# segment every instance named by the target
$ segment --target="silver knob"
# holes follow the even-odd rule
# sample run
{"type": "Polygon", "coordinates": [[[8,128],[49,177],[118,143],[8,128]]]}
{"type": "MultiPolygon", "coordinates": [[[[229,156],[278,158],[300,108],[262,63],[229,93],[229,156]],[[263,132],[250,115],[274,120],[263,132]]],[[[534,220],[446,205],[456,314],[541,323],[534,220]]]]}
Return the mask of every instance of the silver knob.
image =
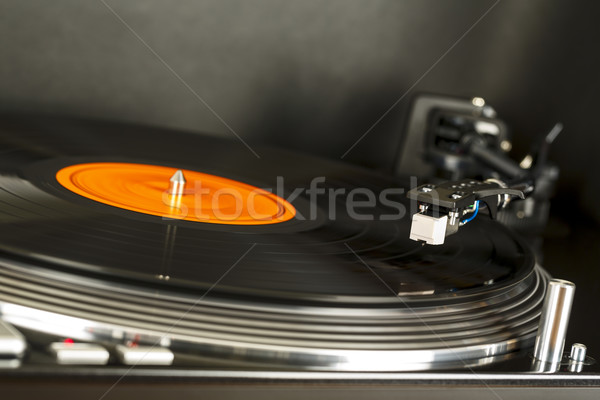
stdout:
{"type": "Polygon", "coordinates": [[[582,363],[585,361],[587,348],[585,345],[578,343],[574,343],[571,348],[570,359],[575,362],[582,363]]]}
{"type": "Polygon", "coordinates": [[[546,295],[543,306],[534,349],[534,357],[538,360],[548,363],[559,363],[562,357],[567,329],[575,290],[575,286],[572,282],[556,279],[554,279],[549,282],[546,295]]]}

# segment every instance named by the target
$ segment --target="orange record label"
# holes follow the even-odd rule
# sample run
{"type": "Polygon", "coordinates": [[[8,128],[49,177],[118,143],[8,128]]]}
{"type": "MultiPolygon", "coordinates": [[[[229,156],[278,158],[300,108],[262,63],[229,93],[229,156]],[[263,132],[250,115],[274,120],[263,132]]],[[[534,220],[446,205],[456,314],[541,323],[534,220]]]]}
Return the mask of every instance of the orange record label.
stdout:
{"type": "Polygon", "coordinates": [[[130,163],[84,163],[66,167],[57,172],[56,179],[64,187],[75,193],[98,202],[128,210],[168,218],[208,223],[236,225],[261,225],[278,223],[290,220],[295,216],[296,210],[290,203],[269,191],[234,180],[191,170],[180,170],[182,174],[177,174],[178,169],[160,166],[130,163]],[[180,180],[173,181],[177,176],[180,180]]]}

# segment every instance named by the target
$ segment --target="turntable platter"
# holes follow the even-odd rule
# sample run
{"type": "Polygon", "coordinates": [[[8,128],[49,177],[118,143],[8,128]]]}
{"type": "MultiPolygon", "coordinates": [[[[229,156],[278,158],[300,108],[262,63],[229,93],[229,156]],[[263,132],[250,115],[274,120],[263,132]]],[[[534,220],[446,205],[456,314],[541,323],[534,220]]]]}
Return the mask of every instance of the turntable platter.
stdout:
{"type": "MultiPolygon", "coordinates": [[[[174,132],[160,136],[142,131],[124,134],[123,127],[91,133],[86,126],[75,136],[72,128],[49,136],[45,131],[21,133],[16,144],[12,133],[0,138],[3,147],[19,161],[5,156],[1,162],[0,222],[6,227],[0,231],[0,248],[9,254],[25,257],[35,264],[50,261],[55,267],[115,278],[139,280],[165,288],[188,288],[194,293],[211,287],[248,249],[252,248],[214,290],[230,293],[251,293],[262,296],[291,297],[296,300],[316,297],[344,301],[378,297],[389,302],[390,290],[405,295],[457,295],[465,291],[488,290],[489,284],[504,285],[523,279],[533,269],[533,259],[526,247],[501,226],[483,218],[467,226],[444,247],[426,247],[408,239],[409,212],[396,221],[380,220],[377,215],[396,215],[398,210],[379,204],[365,211],[375,215],[372,221],[355,219],[348,215],[346,204],[348,193],[358,188],[370,190],[377,194],[386,188],[408,188],[407,183],[345,165],[270,149],[261,149],[259,160],[244,148],[224,140],[174,132]],[[277,190],[277,179],[284,180],[283,197],[288,197],[300,187],[303,193],[291,202],[300,213],[291,220],[265,226],[219,225],[158,217],[103,204],[72,192],[57,182],[56,174],[68,165],[115,160],[180,168],[217,175],[263,188],[277,190]],[[310,210],[308,190],[314,177],[324,177],[320,186],[326,193],[316,197],[316,210],[310,210]],[[341,188],[346,191],[331,205],[327,192],[341,188]],[[373,271],[384,281],[385,285],[374,276],[373,271]]],[[[409,206],[401,193],[392,198],[408,210],[409,206]]]]}
{"type": "Polygon", "coordinates": [[[209,357],[225,357],[246,363],[277,364],[307,368],[359,370],[395,370],[482,364],[531,344],[547,275],[535,265],[532,253],[517,237],[497,223],[479,217],[439,247],[424,246],[408,239],[410,206],[403,198],[409,182],[348,165],[269,148],[258,148],[259,158],[235,142],[199,135],[118,124],[36,119],[32,122],[15,121],[0,133],[0,143],[5,154],[0,161],[0,238],[2,286],[0,292],[3,316],[17,325],[32,327],[32,319],[44,319],[49,332],[63,335],[64,329],[48,321],[56,313],[74,318],[74,329],[83,340],[113,340],[114,332],[140,335],[150,342],[167,337],[174,348],[192,349],[209,357]],[[197,220],[155,215],[101,202],[66,187],[56,177],[60,170],[85,163],[123,163],[204,174],[266,190],[293,207],[294,217],[267,224],[208,223],[197,220]],[[348,202],[351,196],[362,204],[349,211],[348,202]],[[382,356],[396,358],[391,364],[381,363],[382,356]]]}

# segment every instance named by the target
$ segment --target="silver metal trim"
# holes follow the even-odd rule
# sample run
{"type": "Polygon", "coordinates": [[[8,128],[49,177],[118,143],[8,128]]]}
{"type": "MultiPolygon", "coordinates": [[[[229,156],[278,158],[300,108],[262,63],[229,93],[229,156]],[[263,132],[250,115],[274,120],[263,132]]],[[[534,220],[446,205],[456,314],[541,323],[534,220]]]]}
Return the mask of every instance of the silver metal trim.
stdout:
{"type": "Polygon", "coordinates": [[[544,363],[560,363],[563,353],[564,346],[573,299],[575,291],[575,285],[571,282],[558,279],[552,279],[549,283],[540,319],[539,328],[537,333],[534,351],[534,358],[544,363]]]}
{"type": "Polygon", "coordinates": [[[410,310],[398,301],[398,306],[354,308],[297,306],[233,301],[226,299],[203,300],[193,307],[195,299],[173,294],[159,293],[87,279],[71,281],[60,274],[52,274],[17,263],[0,262],[0,275],[5,283],[0,289],[0,315],[15,325],[60,336],[115,345],[134,339],[143,345],[168,344],[172,350],[213,360],[226,359],[231,365],[278,366],[308,370],[353,371],[410,371],[483,365],[508,357],[515,351],[532,346],[548,277],[546,272],[538,266],[524,280],[495,291],[491,290],[489,296],[468,296],[462,301],[443,303],[412,301],[410,310]]]}

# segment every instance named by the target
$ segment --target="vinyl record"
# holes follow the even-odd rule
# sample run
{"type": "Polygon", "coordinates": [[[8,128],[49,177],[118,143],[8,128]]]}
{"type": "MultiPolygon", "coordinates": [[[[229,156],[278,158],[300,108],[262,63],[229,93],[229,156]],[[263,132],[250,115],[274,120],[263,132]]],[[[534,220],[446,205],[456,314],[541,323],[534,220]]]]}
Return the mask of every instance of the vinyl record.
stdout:
{"type": "MultiPolygon", "coordinates": [[[[390,302],[390,295],[450,297],[513,283],[532,272],[533,259],[526,247],[501,226],[482,217],[462,229],[442,246],[426,246],[408,239],[410,208],[402,192],[408,189],[408,182],[344,164],[270,148],[256,147],[256,155],[240,142],[199,135],[122,125],[56,120],[36,120],[2,130],[0,138],[3,154],[0,164],[0,224],[0,248],[8,255],[39,265],[112,279],[125,279],[161,288],[200,291],[213,287],[216,292],[292,299],[299,301],[390,302]],[[161,168],[168,172],[158,190],[167,191],[169,174],[179,169],[205,174],[227,181],[271,191],[296,214],[274,223],[262,224],[214,223],[166,217],[138,211],[133,206],[141,203],[144,187],[158,184],[143,174],[161,168]],[[80,166],[108,164],[142,168],[131,178],[137,186],[121,190],[134,196],[128,207],[111,204],[73,191],[57,180],[59,171],[80,166]],[[348,213],[348,196],[365,204],[348,213]],[[381,191],[393,189],[385,201],[380,201],[381,191]],[[372,192],[376,201],[370,205],[366,191],[372,192]]],[[[117,200],[122,179],[109,174],[101,185],[117,200]]]]}
{"type": "Polygon", "coordinates": [[[253,145],[251,151],[239,141],[139,126],[63,119],[3,117],[0,129],[0,315],[18,327],[66,337],[112,345],[132,341],[153,345],[168,345],[178,360],[199,356],[200,365],[362,371],[422,370],[483,365],[507,357],[532,344],[548,274],[535,265],[531,251],[511,232],[483,215],[463,227],[442,246],[427,246],[409,239],[411,206],[404,197],[411,180],[388,176],[339,162],[253,145]]]}

